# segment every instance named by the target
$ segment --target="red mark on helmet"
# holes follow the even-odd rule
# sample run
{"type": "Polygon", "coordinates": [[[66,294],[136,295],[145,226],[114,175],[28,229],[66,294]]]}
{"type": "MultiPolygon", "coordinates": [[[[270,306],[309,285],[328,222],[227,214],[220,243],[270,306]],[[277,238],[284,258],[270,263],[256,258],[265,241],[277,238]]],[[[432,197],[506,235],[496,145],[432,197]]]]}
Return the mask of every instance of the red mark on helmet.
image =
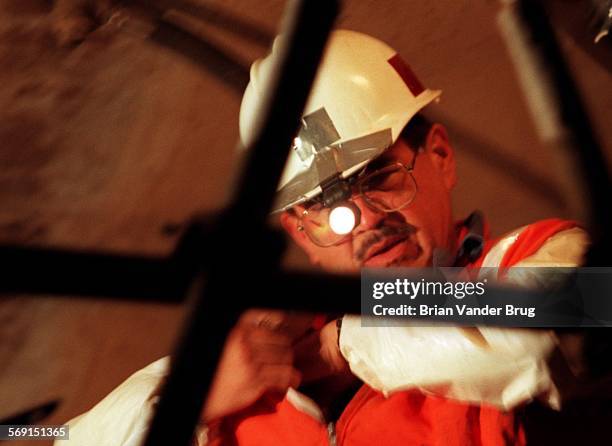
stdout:
{"type": "Polygon", "coordinates": [[[395,70],[402,79],[407,86],[411,92],[415,97],[425,90],[423,86],[409,66],[402,60],[398,53],[396,54],[387,61],[395,70]]]}

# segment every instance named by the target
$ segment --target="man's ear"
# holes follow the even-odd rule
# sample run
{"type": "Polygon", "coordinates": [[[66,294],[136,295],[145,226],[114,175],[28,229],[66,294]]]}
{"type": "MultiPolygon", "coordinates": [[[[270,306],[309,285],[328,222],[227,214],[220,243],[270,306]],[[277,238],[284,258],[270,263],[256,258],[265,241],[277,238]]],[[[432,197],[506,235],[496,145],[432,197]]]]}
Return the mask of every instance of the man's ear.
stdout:
{"type": "Polygon", "coordinates": [[[449,191],[454,187],[457,181],[454,151],[450,143],[446,130],[442,124],[434,123],[428,133],[426,143],[426,153],[429,154],[434,166],[441,174],[446,187],[449,191]]]}
{"type": "Polygon", "coordinates": [[[312,248],[312,243],[304,231],[299,230],[299,220],[295,212],[301,212],[303,209],[297,206],[290,210],[282,212],[280,215],[280,222],[283,228],[294,241],[309,257],[312,263],[317,264],[318,260],[314,255],[312,248]]]}

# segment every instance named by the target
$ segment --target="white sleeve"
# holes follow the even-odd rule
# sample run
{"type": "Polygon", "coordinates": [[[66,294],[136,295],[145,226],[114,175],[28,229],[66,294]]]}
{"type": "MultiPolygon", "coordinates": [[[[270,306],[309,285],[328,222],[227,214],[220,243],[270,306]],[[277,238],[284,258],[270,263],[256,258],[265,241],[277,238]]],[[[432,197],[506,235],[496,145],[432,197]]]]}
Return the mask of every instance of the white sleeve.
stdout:
{"type": "MultiPolygon", "coordinates": [[[[355,375],[372,387],[386,394],[397,391],[413,388],[460,401],[490,404],[503,409],[510,409],[537,396],[543,399],[554,409],[560,406],[559,393],[552,379],[547,361],[557,344],[555,335],[551,332],[520,329],[439,327],[361,327],[361,318],[354,316],[344,316],[340,338],[340,349],[355,375]]],[[[532,256],[522,262],[520,266],[578,266],[588,242],[583,230],[571,229],[553,236],[532,256]]],[[[513,281],[519,283],[525,280],[531,284],[534,277],[509,277],[513,281]]]]}
{"type": "Polygon", "coordinates": [[[160,385],[167,373],[170,361],[168,357],[164,357],[135,373],[120,385],[89,411],[69,421],[69,440],[56,440],[54,446],[139,446],[143,441],[152,417],[157,402],[160,385]]]}

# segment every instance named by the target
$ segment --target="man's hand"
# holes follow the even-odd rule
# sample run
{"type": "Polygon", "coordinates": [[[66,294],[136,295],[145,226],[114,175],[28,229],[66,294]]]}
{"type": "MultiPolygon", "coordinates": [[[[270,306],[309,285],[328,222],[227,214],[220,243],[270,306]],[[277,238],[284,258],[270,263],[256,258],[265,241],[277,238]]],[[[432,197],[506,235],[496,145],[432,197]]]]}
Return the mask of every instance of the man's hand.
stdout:
{"type": "Polygon", "coordinates": [[[307,383],[336,375],[346,375],[350,374],[350,370],[346,361],[340,351],[338,344],[338,331],[335,320],[326,324],[322,330],[314,332],[300,341],[295,346],[295,363],[297,368],[301,371],[303,383],[307,383]]]}
{"type": "Polygon", "coordinates": [[[286,317],[282,312],[250,310],[243,315],[236,326],[229,334],[202,414],[203,422],[209,422],[243,409],[257,401],[265,393],[271,391],[283,395],[289,387],[298,387],[302,376],[293,366],[294,355],[292,346],[293,334],[289,330],[286,317]]]}

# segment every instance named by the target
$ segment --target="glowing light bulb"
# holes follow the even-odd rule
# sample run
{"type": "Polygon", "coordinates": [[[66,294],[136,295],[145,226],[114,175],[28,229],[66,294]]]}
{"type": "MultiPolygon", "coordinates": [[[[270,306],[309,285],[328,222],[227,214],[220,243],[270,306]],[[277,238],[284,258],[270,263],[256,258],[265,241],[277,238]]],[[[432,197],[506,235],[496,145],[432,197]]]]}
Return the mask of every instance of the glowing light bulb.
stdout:
{"type": "Polygon", "coordinates": [[[341,235],[348,234],[354,229],[356,221],[356,217],[354,211],[350,208],[346,206],[337,206],[331,210],[329,217],[329,223],[330,227],[334,233],[341,235]]]}

